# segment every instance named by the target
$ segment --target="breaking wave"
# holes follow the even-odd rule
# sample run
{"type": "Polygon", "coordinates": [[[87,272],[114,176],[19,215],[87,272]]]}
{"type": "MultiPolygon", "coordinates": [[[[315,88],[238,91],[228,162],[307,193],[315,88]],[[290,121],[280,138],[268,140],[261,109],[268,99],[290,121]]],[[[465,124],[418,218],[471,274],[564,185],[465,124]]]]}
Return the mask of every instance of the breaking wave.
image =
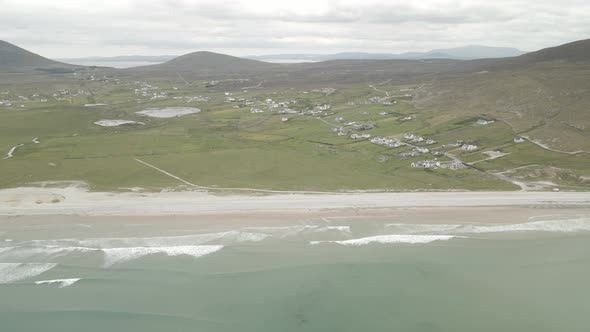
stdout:
{"type": "Polygon", "coordinates": [[[405,234],[433,233],[446,233],[450,232],[455,231],[461,228],[461,225],[445,224],[403,224],[386,224],[385,229],[389,231],[395,231],[396,233],[405,234]]]}
{"type": "Polygon", "coordinates": [[[0,251],[0,258],[4,259],[17,260],[36,258],[42,257],[51,258],[65,256],[76,252],[80,253],[97,252],[103,253],[105,257],[105,266],[110,266],[118,263],[122,263],[148,255],[162,253],[171,256],[187,255],[197,257],[209,254],[222,249],[224,245],[198,245],[196,246],[177,246],[133,247],[103,248],[75,247],[55,247],[51,246],[41,247],[6,247],[4,252],[0,251]]]}
{"type": "Polygon", "coordinates": [[[259,242],[272,235],[262,233],[233,231],[209,233],[179,236],[124,238],[63,239],[53,240],[33,240],[20,243],[16,246],[0,248],[0,260],[18,262],[41,259],[48,260],[78,253],[88,253],[97,252],[104,255],[104,266],[110,266],[130,261],[145,256],[155,254],[164,254],[170,256],[186,255],[196,257],[207,255],[220,250],[227,244],[239,242],[259,242]]]}
{"type": "Polygon", "coordinates": [[[127,262],[145,256],[155,254],[160,254],[162,253],[171,256],[187,255],[195,257],[201,257],[213,253],[222,249],[223,245],[201,245],[199,246],[185,246],[163,247],[137,247],[115,248],[106,248],[100,249],[105,255],[105,266],[113,266],[111,265],[127,262]]]}
{"type": "Polygon", "coordinates": [[[578,218],[542,220],[513,224],[480,225],[442,224],[386,224],[385,227],[388,231],[394,231],[401,234],[439,233],[450,234],[448,233],[459,234],[488,233],[511,232],[525,232],[529,231],[544,232],[569,232],[590,231],[590,218],[586,217],[576,217],[578,218]]]}
{"type": "Polygon", "coordinates": [[[21,247],[10,247],[0,248],[0,259],[22,260],[26,260],[30,259],[34,257],[59,257],[67,255],[76,252],[88,252],[96,250],[92,248],[78,247],[69,247],[47,246],[29,247],[31,246],[23,246],[21,247]]]}
{"type": "Polygon", "coordinates": [[[34,277],[54,268],[58,264],[52,263],[0,263],[0,284],[6,284],[29,278],[34,277]]]}
{"type": "Polygon", "coordinates": [[[473,225],[465,226],[457,231],[461,233],[486,233],[509,232],[523,232],[527,231],[550,232],[567,232],[590,231],[590,218],[577,218],[575,219],[553,220],[546,220],[515,224],[499,225],[473,225]]]}
{"type": "Polygon", "coordinates": [[[393,235],[382,235],[339,241],[311,241],[310,244],[333,243],[349,246],[361,246],[374,243],[385,244],[399,244],[403,243],[410,244],[423,244],[438,241],[445,241],[457,237],[452,235],[418,235],[398,234],[393,235]]]}
{"type": "Polygon", "coordinates": [[[272,236],[268,234],[248,232],[231,231],[226,232],[208,233],[188,235],[152,237],[107,238],[73,239],[43,240],[36,240],[25,243],[35,246],[74,247],[97,248],[139,247],[161,247],[186,246],[208,244],[230,244],[236,242],[258,242],[272,236]]]}
{"type": "Polygon", "coordinates": [[[81,280],[80,278],[72,278],[68,279],[62,279],[48,280],[36,281],[35,284],[38,285],[55,285],[59,288],[64,288],[72,285],[81,280]]]}

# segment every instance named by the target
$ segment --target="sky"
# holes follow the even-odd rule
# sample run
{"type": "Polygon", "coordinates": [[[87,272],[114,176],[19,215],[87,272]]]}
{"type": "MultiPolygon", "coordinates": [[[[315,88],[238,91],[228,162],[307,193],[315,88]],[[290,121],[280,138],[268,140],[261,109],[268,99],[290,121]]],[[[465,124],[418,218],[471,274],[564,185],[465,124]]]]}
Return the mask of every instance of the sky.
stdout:
{"type": "Polygon", "coordinates": [[[316,53],[325,54],[351,51],[397,53],[470,45],[515,47],[528,52],[590,37],[590,0],[421,0],[410,1],[386,0],[177,0],[0,0],[0,40],[4,40],[51,58],[74,58],[90,56],[138,55],[178,55],[201,50],[206,50],[239,56],[290,53],[316,53]]]}

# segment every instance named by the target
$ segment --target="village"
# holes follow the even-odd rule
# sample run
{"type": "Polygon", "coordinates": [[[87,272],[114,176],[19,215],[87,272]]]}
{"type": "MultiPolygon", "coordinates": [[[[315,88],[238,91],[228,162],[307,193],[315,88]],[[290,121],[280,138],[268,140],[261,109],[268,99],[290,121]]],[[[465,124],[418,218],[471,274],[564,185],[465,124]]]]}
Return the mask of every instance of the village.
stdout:
{"type": "MultiPolygon", "coordinates": [[[[261,98],[257,95],[260,87],[256,86],[234,90],[219,91],[223,82],[219,81],[204,82],[203,87],[208,90],[193,94],[189,93],[186,86],[177,86],[173,85],[163,88],[156,84],[144,81],[134,81],[126,83],[105,77],[99,79],[91,76],[84,78],[97,84],[128,86],[134,98],[127,97],[122,101],[140,104],[169,101],[177,105],[195,104],[206,109],[207,105],[231,105],[231,109],[237,110],[260,116],[279,116],[281,122],[288,126],[294,117],[303,117],[324,123],[333,135],[358,143],[367,142],[393,152],[393,156],[402,161],[407,161],[407,168],[462,170],[471,167],[470,163],[462,160],[460,155],[464,152],[482,151],[482,147],[467,137],[459,137],[455,140],[442,143],[429,137],[412,132],[398,133],[387,135],[381,129],[379,134],[372,133],[381,128],[379,119],[391,119],[400,126],[417,120],[418,113],[407,114],[399,113],[397,109],[412,100],[414,88],[400,88],[397,93],[385,91],[372,86],[376,93],[384,93],[385,96],[370,95],[362,99],[349,100],[336,107],[326,100],[338,94],[338,89],[327,87],[301,91],[299,96],[293,93],[285,98],[268,97],[261,98]],[[364,118],[372,120],[358,120],[364,118]]],[[[89,108],[111,105],[94,94],[90,88],[73,89],[63,88],[50,93],[35,93],[28,96],[15,94],[8,91],[0,92],[0,106],[15,109],[24,109],[28,103],[43,103],[54,102],[71,103],[75,100],[88,100],[83,106],[89,108]]],[[[140,121],[121,119],[101,119],[94,122],[97,126],[108,127],[127,126],[137,124],[146,125],[140,121]]],[[[475,126],[487,126],[495,123],[496,119],[480,118],[471,123],[475,126]]],[[[518,136],[513,139],[514,143],[523,143],[527,139],[518,136]]],[[[390,153],[379,159],[384,161],[389,159],[390,153]]],[[[247,83],[247,79],[239,82],[247,83]]]]}
{"type": "MultiPolygon", "coordinates": [[[[408,167],[412,168],[460,170],[470,167],[468,163],[464,162],[456,155],[450,152],[455,150],[470,152],[480,150],[479,146],[466,140],[457,140],[437,145],[438,141],[412,133],[406,133],[401,136],[397,135],[390,136],[374,135],[370,133],[373,129],[378,128],[378,124],[374,122],[348,121],[343,116],[339,116],[330,104],[316,104],[313,108],[297,109],[297,101],[293,99],[282,101],[278,101],[268,98],[262,102],[241,97],[234,97],[231,92],[225,92],[225,102],[238,104],[233,108],[241,108],[245,106],[251,106],[248,113],[255,114],[262,114],[267,113],[281,115],[281,122],[288,122],[292,116],[312,117],[328,125],[330,131],[339,137],[344,137],[356,141],[367,141],[371,143],[391,150],[401,148],[406,148],[401,152],[397,153],[397,157],[401,160],[415,159],[419,157],[425,158],[420,160],[408,161],[408,167]]],[[[371,96],[364,101],[358,102],[348,102],[346,106],[355,107],[361,105],[370,105],[377,104],[387,106],[395,105],[399,102],[389,97],[371,96]]],[[[304,94],[317,93],[328,95],[334,94],[337,90],[330,88],[323,88],[304,92],[304,94]]],[[[473,125],[483,126],[495,123],[494,119],[478,119],[473,125]]],[[[415,119],[415,115],[402,115],[396,120],[401,123],[415,119]]],[[[414,89],[401,89],[403,93],[398,97],[409,98],[413,96],[407,92],[414,89]]],[[[376,114],[382,116],[389,116],[394,112],[381,111],[376,114]]],[[[369,111],[359,111],[358,115],[369,115],[369,111]]],[[[520,142],[521,138],[515,138],[515,142],[520,142]]]]}

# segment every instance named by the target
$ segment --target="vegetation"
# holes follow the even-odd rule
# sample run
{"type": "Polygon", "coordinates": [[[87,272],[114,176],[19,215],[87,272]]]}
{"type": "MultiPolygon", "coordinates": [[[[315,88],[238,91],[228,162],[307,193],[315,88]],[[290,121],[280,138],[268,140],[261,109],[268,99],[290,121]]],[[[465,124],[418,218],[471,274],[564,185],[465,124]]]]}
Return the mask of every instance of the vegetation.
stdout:
{"type": "MultiPolygon", "coordinates": [[[[319,191],[360,190],[515,190],[520,188],[505,177],[523,182],[543,182],[543,189],[587,190],[590,185],[590,155],[584,152],[572,154],[558,151],[566,146],[588,151],[587,126],[577,127],[571,120],[566,134],[557,136],[564,114],[580,116],[584,124],[588,117],[579,112],[580,105],[567,98],[573,96],[583,103],[582,91],[588,84],[579,80],[577,90],[568,84],[559,85],[549,80],[542,81],[538,63],[520,70],[514,78],[505,72],[478,75],[452,73],[457,61],[437,60],[417,66],[418,61],[393,60],[341,61],[301,65],[276,65],[201,52],[181,57],[166,64],[125,70],[66,66],[36,62],[20,66],[13,62],[8,66],[14,75],[0,81],[0,154],[8,153],[15,146],[13,156],[0,161],[0,189],[47,181],[86,181],[93,190],[127,190],[138,187],[148,190],[183,189],[193,185],[217,188],[242,188],[319,191]],[[538,110],[527,111],[535,98],[532,94],[536,86],[541,86],[567,107],[552,117],[537,115],[538,110]],[[135,113],[147,107],[195,106],[203,112],[175,118],[150,118],[135,113]],[[415,162],[435,159],[442,164],[460,160],[468,167],[455,170],[438,167],[425,169],[410,166],[415,162]],[[521,135],[546,141],[549,134],[559,138],[555,152],[535,142],[514,143],[514,138],[521,135]],[[103,127],[94,123],[100,120],[132,120],[143,124],[103,127]],[[394,148],[370,142],[376,136],[409,144],[394,148]],[[521,107],[519,116],[509,107],[497,108],[508,99],[521,107]],[[425,139],[417,142],[403,137],[410,133],[425,139]],[[156,167],[184,180],[180,181],[148,165],[156,167]],[[478,146],[475,150],[465,150],[461,144],[478,146]],[[505,96],[511,86],[520,91],[505,96]],[[416,148],[429,149],[426,153],[415,153],[416,148]],[[36,66],[48,70],[27,71],[36,66]],[[371,136],[353,139],[352,134],[371,136]],[[483,126],[478,120],[491,121],[483,126]]],[[[554,65],[543,64],[553,72],[560,70],[554,65]]],[[[569,73],[573,64],[568,64],[563,71],[569,73]]]]}

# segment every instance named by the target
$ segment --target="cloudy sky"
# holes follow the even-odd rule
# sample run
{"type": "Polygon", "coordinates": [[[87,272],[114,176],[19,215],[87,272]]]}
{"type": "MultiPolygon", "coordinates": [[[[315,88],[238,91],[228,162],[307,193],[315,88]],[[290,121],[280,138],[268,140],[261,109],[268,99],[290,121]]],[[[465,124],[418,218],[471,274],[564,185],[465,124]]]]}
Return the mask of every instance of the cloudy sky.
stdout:
{"type": "Polygon", "coordinates": [[[348,51],[382,52],[395,53],[468,45],[508,46],[530,51],[590,37],[590,0],[422,0],[411,1],[383,0],[187,0],[0,0],[0,38],[46,56],[56,58],[142,54],[148,55],[179,54],[200,50],[207,50],[236,55],[247,55],[289,53],[332,53],[348,51]]]}

